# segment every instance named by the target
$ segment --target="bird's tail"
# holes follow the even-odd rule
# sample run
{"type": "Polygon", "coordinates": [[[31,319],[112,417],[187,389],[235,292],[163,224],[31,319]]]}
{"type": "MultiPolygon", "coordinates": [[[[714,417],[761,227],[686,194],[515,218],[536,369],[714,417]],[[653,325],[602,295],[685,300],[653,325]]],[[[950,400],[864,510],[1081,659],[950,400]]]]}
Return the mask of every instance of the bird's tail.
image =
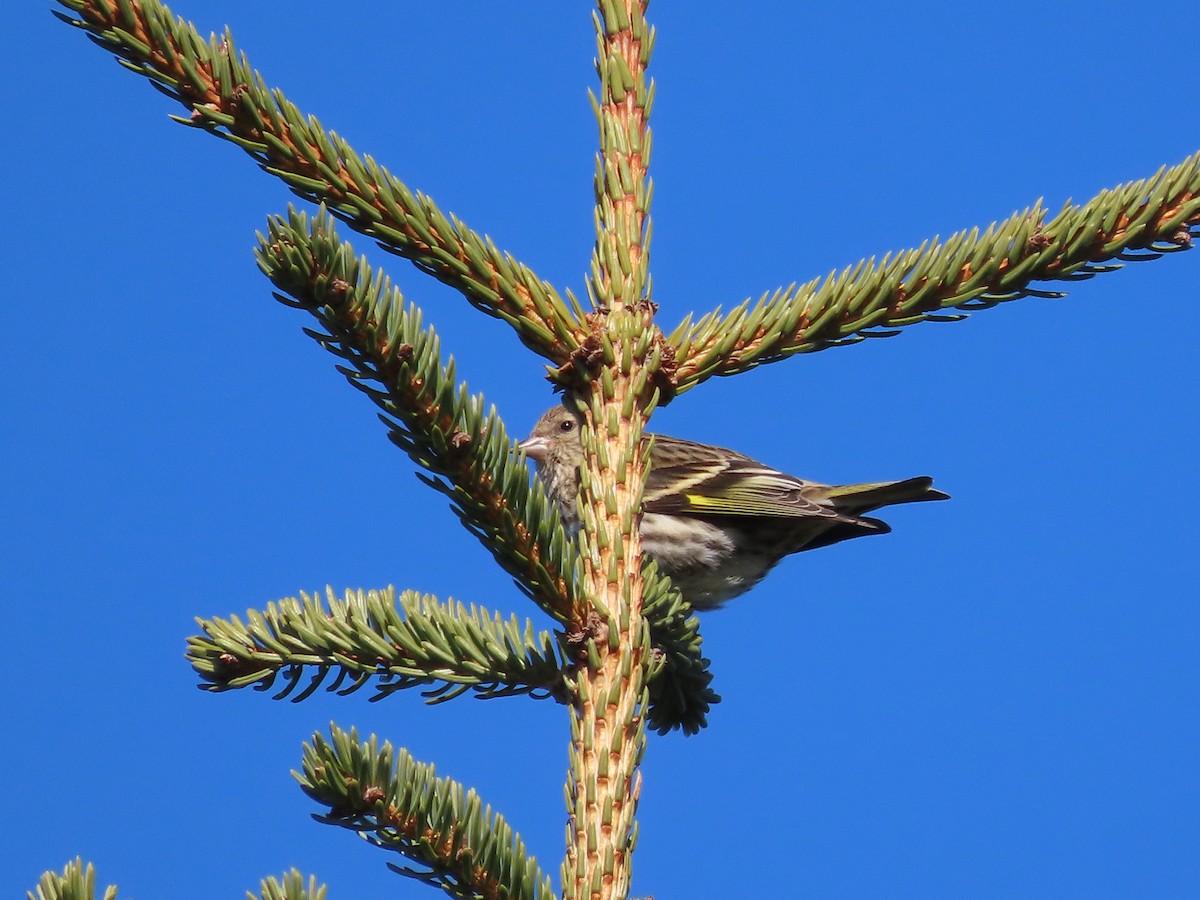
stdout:
{"type": "Polygon", "coordinates": [[[885,534],[892,531],[887,522],[863,514],[885,506],[913,502],[949,499],[949,495],[934,489],[931,478],[922,476],[899,481],[837,486],[830,487],[824,497],[839,514],[840,521],[822,531],[813,539],[805,543],[802,549],[812,549],[831,545],[848,539],[875,534],[885,534]]]}
{"type": "Polygon", "coordinates": [[[838,486],[829,489],[828,499],[836,510],[856,516],[887,506],[903,503],[949,499],[949,495],[933,488],[931,477],[921,476],[898,481],[838,486]]]}

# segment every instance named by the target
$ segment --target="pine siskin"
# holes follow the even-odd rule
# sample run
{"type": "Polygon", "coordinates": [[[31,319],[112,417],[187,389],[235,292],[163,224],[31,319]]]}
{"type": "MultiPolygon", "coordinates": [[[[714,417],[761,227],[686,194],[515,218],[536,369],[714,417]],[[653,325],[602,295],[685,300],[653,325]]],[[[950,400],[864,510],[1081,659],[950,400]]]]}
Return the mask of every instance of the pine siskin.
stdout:
{"type": "MultiPolygon", "coordinates": [[[[930,477],[914,477],[902,481],[833,486],[797,479],[734,451],[674,438],[655,435],[643,503],[640,532],[643,549],[671,579],[694,609],[711,610],[754,587],[784,556],[865,535],[884,534],[892,530],[885,522],[862,515],[884,506],[908,502],[949,499],[948,495],[933,489],[930,477]]],[[[576,531],[580,522],[576,504],[583,453],[579,415],[561,405],[546,412],[520,447],[537,463],[538,473],[569,531],[576,531]]]]}

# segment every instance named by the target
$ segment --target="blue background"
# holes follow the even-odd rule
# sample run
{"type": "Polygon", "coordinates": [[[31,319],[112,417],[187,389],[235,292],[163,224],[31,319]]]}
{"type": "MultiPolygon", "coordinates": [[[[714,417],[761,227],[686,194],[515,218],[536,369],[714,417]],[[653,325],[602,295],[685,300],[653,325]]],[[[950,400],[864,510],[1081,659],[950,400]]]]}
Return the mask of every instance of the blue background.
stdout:
{"type": "MultiPolygon", "coordinates": [[[[538,616],[386,439],[369,402],[344,386],[330,358],[300,333],[305,317],[274,302],[250,255],[254,231],[291,196],[236,149],[166,120],[181,110],[49,15],[47,2],[13,8],[3,56],[6,193],[0,429],[5,799],[0,894],[14,897],[80,853],[127,897],[230,898],[293,865],[329,883],[332,897],[435,896],[387,871],[383,853],[308,818],[313,808],[290,777],[303,741],[331,720],[388,738],[481,792],[522,834],[557,883],[565,820],[566,714],[548,702],[463,700],[428,710],[414,693],[376,704],[321,694],[295,706],[252,692],[207,696],[182,657],[195,617],[238,613],[301,590],[397,585],[538,616]]],[[[1195,312],[1200,254],[1186,252],[1076,285],[1066,300],[1025,299],[956,324],[915,326],[900,337],[803,357],[703,386],[654,418],[657,430],[731,446],[809,479],[855,482],[930,473],[954,502],[892,511],[893,535],[790,558],[755,592],[704,620],[705,645],[723,698],[701,736],[653,738],[646,757],[634,894],[659,897],[1200,897],[1198,656],[1195,312]]],[[[1200,147],[1194,75],[1195,4],[1134,15],[1120,2],[722,4],[656,2],[653,287],[667,329],[684,316],[1007,215],[1044,195],[1051,209],[1179,161],[1200,147]]],[[[228,25],[268,83],[554,283],[581,291],[592,244],[593,42],[588,3],[254,4],[181,0],[177,10],[206,32],[228,25]]],[[[523,434],[551,399],[540,365],[505,328],[364,239],[345,233],[423,306],[468,380],[523,434]]]]}

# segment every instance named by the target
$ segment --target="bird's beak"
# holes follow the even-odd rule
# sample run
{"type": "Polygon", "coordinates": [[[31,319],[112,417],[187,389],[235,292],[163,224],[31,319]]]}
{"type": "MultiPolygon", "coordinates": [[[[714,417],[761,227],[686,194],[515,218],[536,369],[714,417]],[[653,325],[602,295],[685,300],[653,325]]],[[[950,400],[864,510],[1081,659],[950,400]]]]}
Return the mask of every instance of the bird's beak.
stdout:
{"type": "Polygon", "coordinates": [[[543,436],[531,436],[518,444],[518,447],[523,450],[527,457],[537,462],[541,462],[547,454],[549,447],[548,441],[543,436]]]}

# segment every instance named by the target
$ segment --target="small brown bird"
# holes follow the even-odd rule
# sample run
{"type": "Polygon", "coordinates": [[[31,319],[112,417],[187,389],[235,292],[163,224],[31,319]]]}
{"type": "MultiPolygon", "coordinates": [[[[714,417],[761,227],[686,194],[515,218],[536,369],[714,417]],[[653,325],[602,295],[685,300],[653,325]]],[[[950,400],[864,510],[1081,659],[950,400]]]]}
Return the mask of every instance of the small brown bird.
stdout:
{"type": "MultiPolygon", "coordinates": [[[[673,581],[687,601],[697,610],[713,609],[751,589],[786,555],[872,534],[884,534],[892,530],[885,522],[862,514],[898,503],[949,499],[948,495],[932,488],[930,477],[915,477],[900,481],[832,486],[795,478],[734,451],[656,434],[643,502],[640,532],[643,549],[673,581]]],[[[579,489],[579,466],[583,459],[579,415],[563,405],[547,410],[520,448],[535,461],[547,493],[571,534],[580,527],[576,501],[579,489]]]]}

